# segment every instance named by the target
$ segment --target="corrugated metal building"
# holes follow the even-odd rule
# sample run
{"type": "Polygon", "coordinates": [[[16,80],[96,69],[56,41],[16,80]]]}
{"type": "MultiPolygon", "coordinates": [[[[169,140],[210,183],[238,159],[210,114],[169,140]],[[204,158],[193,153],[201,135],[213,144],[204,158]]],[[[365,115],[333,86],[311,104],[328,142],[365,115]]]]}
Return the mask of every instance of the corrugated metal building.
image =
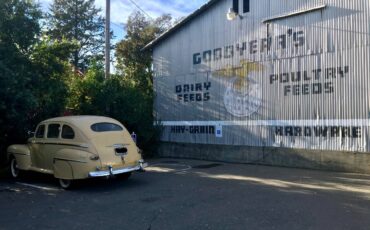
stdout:
{"type": "Polygon", "coordinates": [[[161,155],[242,162],[249,162],[278,165],[364,172],[370,172],[370,91],[370,22],[370,0],[212,0],[148,45],[153,51],[155,110],[156,119],[162,123],[164,130],[161,138],[164,143],[161,149],[161,155]]]}

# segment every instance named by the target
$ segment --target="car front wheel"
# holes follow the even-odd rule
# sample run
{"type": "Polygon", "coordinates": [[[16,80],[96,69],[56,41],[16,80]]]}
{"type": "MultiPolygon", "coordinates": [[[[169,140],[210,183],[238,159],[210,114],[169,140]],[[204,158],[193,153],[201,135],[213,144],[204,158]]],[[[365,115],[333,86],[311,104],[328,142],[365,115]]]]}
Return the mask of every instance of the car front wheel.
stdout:
{"type": "Polygon", "coordinates": [[[16,160],[14,157],[12,157],[10,163],[10,173],[13,178],[19,178],[21,173],[16,160]]]}
{"type": "Polygon", "coordinates": [[[72,184],[72,180],[64,179],[59,179],[59,183],[62,188],[65,189],[69,189],[71,188],[73,183],[72,184]]]}

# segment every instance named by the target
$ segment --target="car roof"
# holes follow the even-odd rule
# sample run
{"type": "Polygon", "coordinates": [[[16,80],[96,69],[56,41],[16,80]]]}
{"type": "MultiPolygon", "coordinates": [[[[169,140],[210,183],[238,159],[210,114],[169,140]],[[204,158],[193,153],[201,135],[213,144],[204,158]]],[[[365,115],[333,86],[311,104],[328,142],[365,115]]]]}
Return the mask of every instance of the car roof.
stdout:
{"type": "Polygon", "coordinates": [[[58,117],[45,120],[41,123],[59,122],[63,122],[72,124],[79,127],[84,126],[89,126],[95,123],[106,122],[114,123],[117,124],[122,125],[116,120],[108,117],[100,116],[82,115],[84,116],[70,116],[58,117]]]}

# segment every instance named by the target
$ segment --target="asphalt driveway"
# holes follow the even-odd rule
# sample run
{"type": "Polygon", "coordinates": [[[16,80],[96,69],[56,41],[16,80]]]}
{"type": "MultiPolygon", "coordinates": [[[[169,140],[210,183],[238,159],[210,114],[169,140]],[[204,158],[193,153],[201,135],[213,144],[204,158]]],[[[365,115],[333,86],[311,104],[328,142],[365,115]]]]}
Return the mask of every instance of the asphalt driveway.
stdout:
{"type": "Polygon", "coordinates": [[[149,161],[150,166],[145,173],[135,173],[127,182],[118,178],[109,180],[103,179],[82,181],[72,192],[59,189],[56,181],[52,177],[31,173],[18,182],[2,178],[0,182],[0,229],[159,229],[311,229],[370,229],[370,175],[326,172],[296,169],[250,165],[221,163],[195,160],[165,159],[154,159],[149,161]]]}

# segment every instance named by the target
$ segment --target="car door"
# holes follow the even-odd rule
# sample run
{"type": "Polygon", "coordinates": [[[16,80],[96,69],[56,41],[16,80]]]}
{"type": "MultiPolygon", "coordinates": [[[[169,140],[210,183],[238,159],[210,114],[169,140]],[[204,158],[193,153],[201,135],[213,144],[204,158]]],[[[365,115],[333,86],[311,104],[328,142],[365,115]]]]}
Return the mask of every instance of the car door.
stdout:
{"type": "Polygon", "coordinates": [[[42,165],[43,169],[47,170],[50,172],[54,171],[53,170],[53,162],[55,153],[57,152],[60,147],[60,142],[61,124],[59,123],[49,123],[47,126],[47,130],[46,137],[44,140],[44,145],[41,149],[40,154],[40,164],[42,165]]]}
{"type": "Polygon", "coordinates": [[[31,148],[31,163],[32,167],[40,169],[43,169],[42,162],[42,153],[44,146],[45,137],[46,131],[46,125],[44,124],[39,124],[36,129],[35,135],[34,136],[29,143],[29,144],[31,148]]]}

